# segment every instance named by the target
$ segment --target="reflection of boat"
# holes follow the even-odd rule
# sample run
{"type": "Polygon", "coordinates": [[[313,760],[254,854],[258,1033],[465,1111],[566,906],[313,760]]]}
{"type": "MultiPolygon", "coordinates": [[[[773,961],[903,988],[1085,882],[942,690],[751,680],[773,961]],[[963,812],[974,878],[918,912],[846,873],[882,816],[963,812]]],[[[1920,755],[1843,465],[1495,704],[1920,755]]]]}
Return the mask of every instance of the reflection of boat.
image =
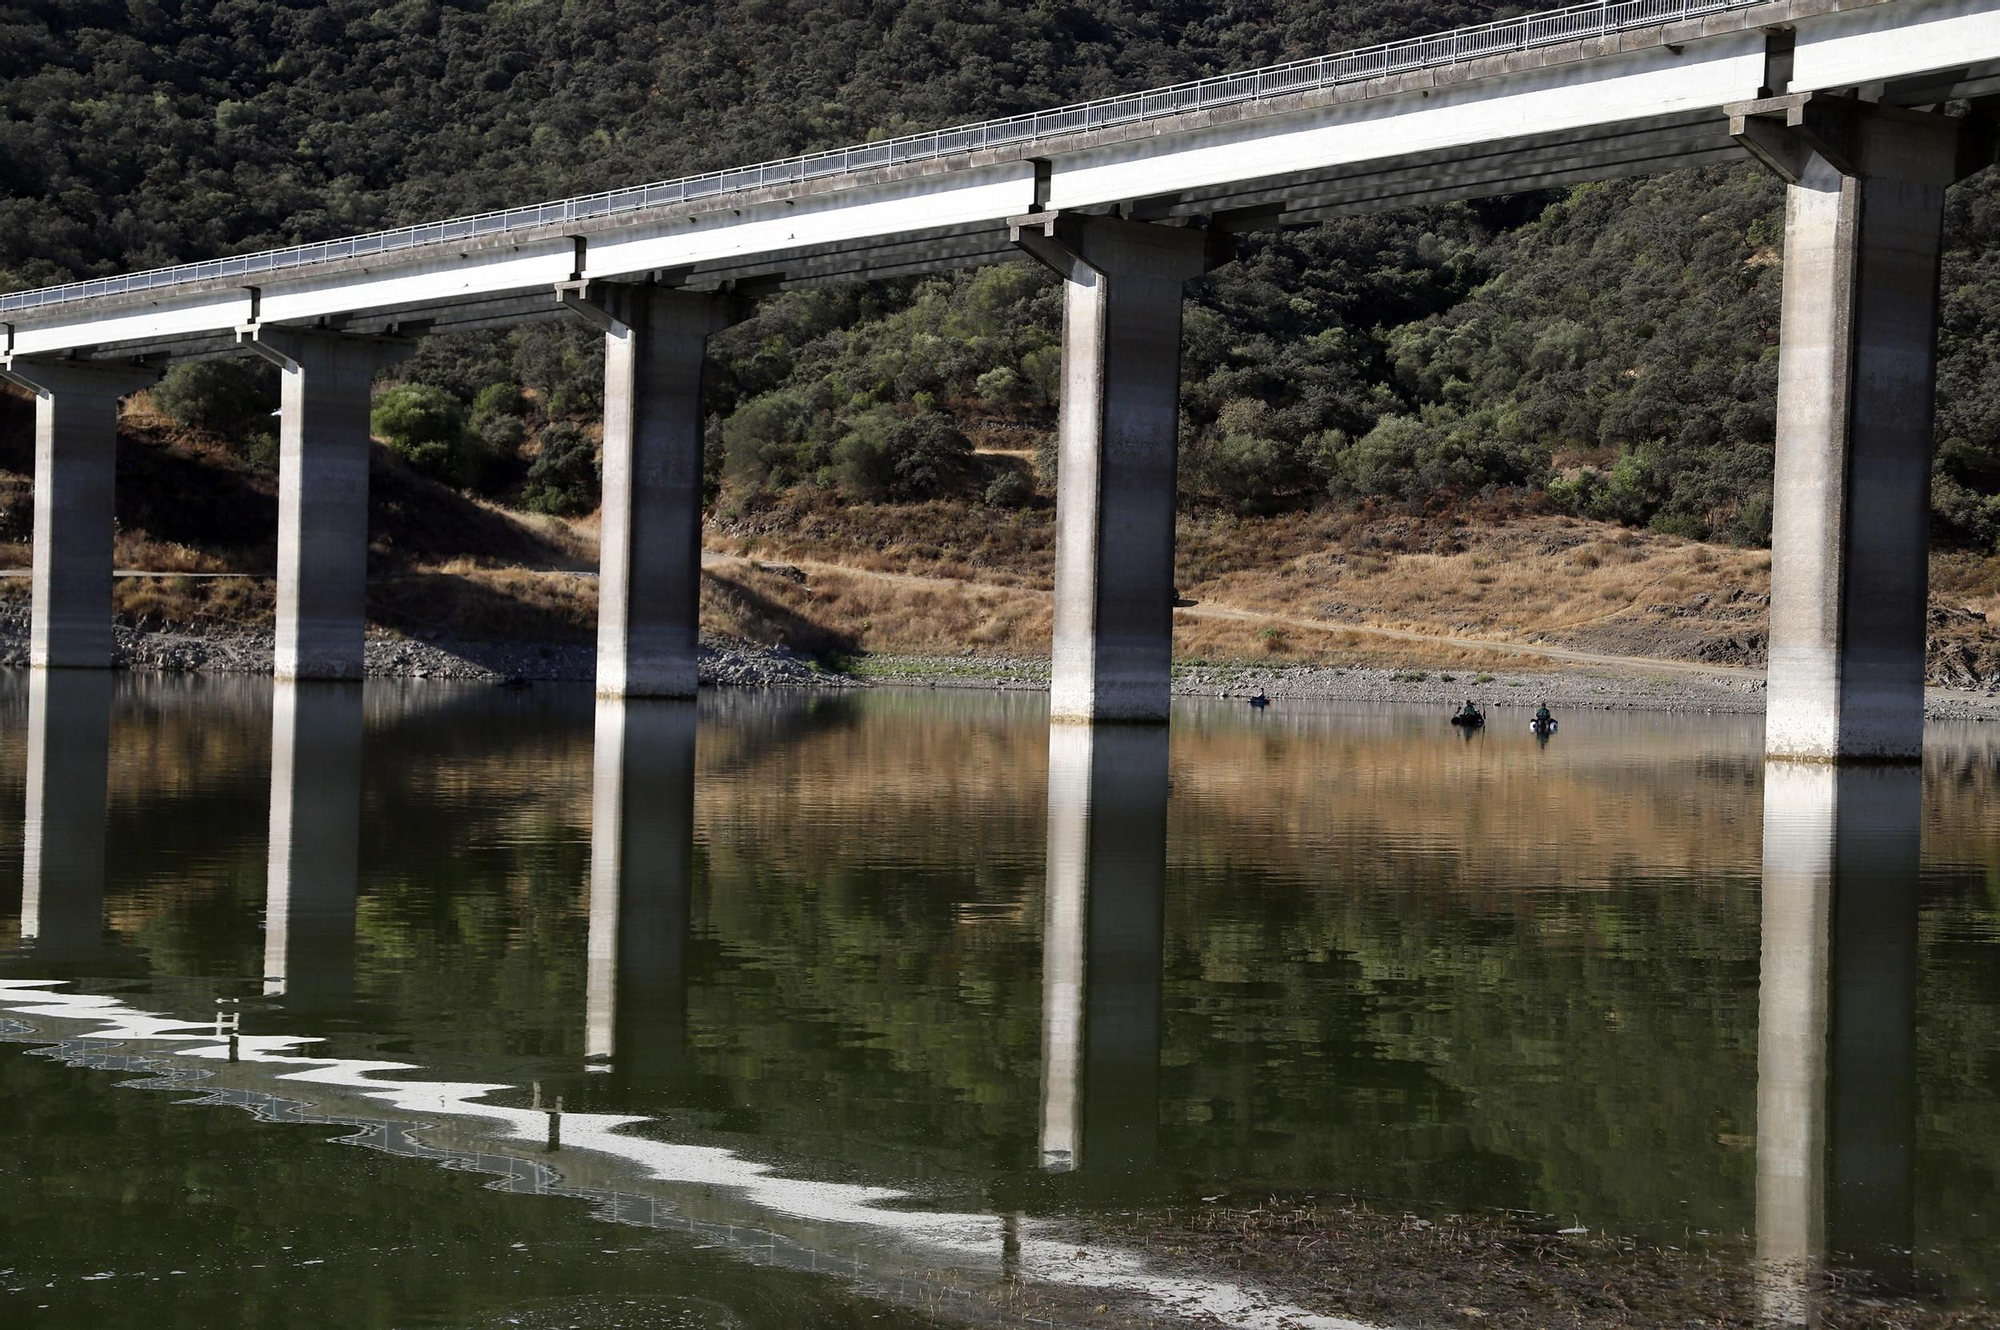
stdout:
{"type": "Polygon", "coordinates": [[[1450,720],[1451,725],[1469,728],[1481,728],[1485,723],[1485,715],[1475,712],[1470,714],[1461,712],[1453,715],[1450,720]]]}
{"type": "Polygon", "coordinates": [[[1540,735],[1548,735],[1556,732],[1559,723],[1555,718],[1551,717],[1546,719],[1538,718],[1530,718],[1530,728],[1533,733],[1540,735]]]}

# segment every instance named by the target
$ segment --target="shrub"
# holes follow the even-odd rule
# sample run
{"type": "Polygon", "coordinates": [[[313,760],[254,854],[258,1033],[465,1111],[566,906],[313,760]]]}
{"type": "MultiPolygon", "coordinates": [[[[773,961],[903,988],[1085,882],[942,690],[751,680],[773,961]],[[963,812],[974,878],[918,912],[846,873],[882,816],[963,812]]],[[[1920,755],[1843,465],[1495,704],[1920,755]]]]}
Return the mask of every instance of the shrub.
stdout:
{"type": "Polygon", "coordinates": [[[1658,507],[1658,500],[1650,490],[1648,469],[1642,456],[1635,451],[1620,458],[1609,473],[1586,467],[1571,478],[1551,480],[1545,490],[1558,510],[1603,521],[1614,521],[1632,525],[1647,525],[1658,507]]]}
{"type": "Polygon", "coordinates": [[[1664,534],[1677,536],[1692,540],[1705,540],[1709,533],[1708,524],[1701,518],[1691,514],[1662,512],[1654,513],[1649,523],[1650,528],[1664,534]]]}
{"type": "Polygon", "coordinates": [[[280,396],[277,368],[258,359],[242,358],[175,363],[149,394],[156,408],[185,425],[217,434],[241,447],[250,447],[258,437],[275,433],[273,414],[278,408],[280,396]]]}
{"type": "Polygon", "coordinates": [[[526,413],[527,402],[519,386],[508,382],[496,382],[481,390],[474,399],[472,411],[475,420],[499,417],[518,417],[526,413]]]}
{"type": "Polygon", "coordinates": [[[408,460],[413,467],[447,484],[474,488],[490,480],[496,460],[492,444],[467,430],[464,405],[458,398],[439,388],[422,384],[402,384],[388,390],[377,399],[371,417],[371,428],[394,451],[408,460]]]}
{"type": "Polygon", "coordinates": [[[490,494],[519,473],[519,450],[526,437],[525,425],[519,418],[512,416],[490,416],[478,422],[454,458],[454,472],[461,484],[490,494]]]}
{"type": "Polygon", "coordinates": [[[478,421],[475,432],[485,446],[497,455],[513,455],[526,438],[526,426],[520,418],[513,416],[489,416],[478,421]]]}
{"type": "Polygon", "coordinates": [[[427,444],[454,442],[464,431],[466,418],[463,402],[445,390],[422,384],[402,384],[387,390],[376,399],[371,416],[371,429],[392,447],[408,452],[427,444]]]}
{"type": "Polygon", "coordinates": [[[785,486],[807,478],[828,460],[813,444],[811,434],[815,413],[812,404],[801,391],[783,390],[762,395],[745,403],[721,423],[720,431],[727,474],[758,484],[785,486]]]}
{"type": "Polygon", "coordinates": [[[463,399],[470,399],[493,381],[511,376],[513,351],[508,339],[512,335],[489,329],[468,332],[435,334],[421,337],[411,358],[403,363],[397,375],[402,381],[424,383],[439,387],[463,399]]]}
{"type": "Polygon", "coordinates": [[[537,388],[544,411],[555,416],[601,411],[603,400],[604,338],[579,320],[534,322],[520,326],[513,335],[512,370],[518,382],[537,388]]]}
{"type": "Polygon", "coordinates": [[[1020,367],[1021,376],[1045,405],[1054,405],[1059,400],[1061,379],[1062,351],[1059,344],[1050,344],[1029,352],[1022,357],[1020,367]]]}
{"type": "Polygon", "coordinates": [[[1060,436],[1058,431],[1051,430],[1038,437],[1034,450],[1034,457],[1036,474],[1044,484],[1052,486],[1057,484],[1060,458],[1060,436]]]}
{"type": "Polygon", "coordinates": [[[1935,522],[1952,535],[1971,544],[1991,549],[2000,555],[2000,496],[1979,494],[1946,474],[1933,474],[1931,489],[1931,505],[1935,522]]]}
{"type": "Polygon", "coordinates": [[[1281,493],[1298,487],[1302,470],[1294,451],[1278,440],[1258,434],[1230,432],[1208,442],[1199,470],[1201,482],[1213,491],[1248,508],[1263,507],[1281,493]]]}
{"type": "Polygon", "coordinates": [[[584,513],[596,506],[601,483],[599,467],[592,444],[575,425],[558,422],[542,432],[540,453],[528,470],[520,506],[529,510],[565,517],[584,513]]]}
{"type": "Polygon", "coordinates": [[[1430,432],[1422,421],[1410,416],[1389,415],[1383,417],[1371,430],[1340,453],[1333,463],[1335,488],[1361,494],[1393,494],[1404,490],[1406,474],[1414,463],[1418,452],[1430,442],[1430,432]]]}
{"type": "Polygon", "coordinates": [[[1027,383],[1016,369],[1008,366],[1000,366],[980,375],[975,381],[975,391],[992,409],[1005,410],[1018,406],[1028,399],[1031,391],[1027,383]]]}
{"type": "Polygon", "coordinates": [[[911,418],[880,406],[849,421],[849,431],[834,448],[834,459],[842,481],[861,493],[903,500],[919,500],[940,496],[962,482],[970,465],[972,446],[947,414],[933,413],[911,418]]]}
{"type": "Polygon", "coordinates": [[[1010,469],[1002,472],[993,478],[984,491],[984,502],[990,506],[1008,508],[1023,507],[1033,500],[1035,489],[1033,483],[1021,472],[1010,469]]]}

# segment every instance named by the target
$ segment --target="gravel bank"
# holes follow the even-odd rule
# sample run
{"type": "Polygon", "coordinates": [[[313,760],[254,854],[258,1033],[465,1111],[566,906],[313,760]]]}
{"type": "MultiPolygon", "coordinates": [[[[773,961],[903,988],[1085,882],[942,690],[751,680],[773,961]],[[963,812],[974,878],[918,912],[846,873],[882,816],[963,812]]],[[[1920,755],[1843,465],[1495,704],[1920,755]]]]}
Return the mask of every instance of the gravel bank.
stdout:
{"type": "MultiPolygon", "coordinates": [[[[497,682],[510,679],[590,682],[595,676],[595,651],[592,646],[428,641],[371,631],[365,645],[366,673],[371,677],[497,682]]],[[[114,629],[114,667],[125,669],[213,673],[269,673],[273,663],[273,639],[269,631],[228,626],[176,625],[162,630],[119,626],[114,629]]],[[[836,672],[828,672],[807,657],[789,650],[703,637],[700,667],[702,683],[754,687],[852,687],[857,681],[836,672]]],[[[28,659],[28,611],[25,605],[0,606],[0,665],[26,666],[28,659]]]]}
{"type": "MultiPolygon", "coordinates": [[[[1556,711],[1588,709],[1761,714],[1765,706],[1765,680],[1752,672],[1618,672],[1606,667],[1508,671],[1427,670],[1298,665],[1293,666],[1177,665],[1172,689],[1177,696],[1250,697],[1261,691],[1275,699],[1410,703],[1454,708],[1469,697],[1484,706],[1533,706],[1545,700],[1556,711]]],[[[1047,690],[1048,661],[970,656],[883,657],[859,661],[854,672],[870,683],[905,686],[1047,690]]],[[[2000,687],[1981,690],[1928,689],[1926,715],[1933,719],[2000,720],[2000,687]]]]}
{"type": "MultiPolygon", "coordinates": [[[[1484,705],[1530,707],[1543,700],[1559,711],[1584,709],[1762,713],[1765,681],[1753,672],[1690,673],[1585,667],[1497,672],[1400,670],[1329,666],[1177,665],[1173,692],[1181,696],[1248,697],[1262,691],[1274,698],[1456,706],[1469,696],[1484,705]]],[[[1049,676],[1048,660],[967,655],[866,657],[852,663],[849,673],[827,669],[796,651],[703,636],[701,674],[703,683],[750,687],[851,687],[872,685],[1046,691],[1049,676]]],[[[489,681],[512,679],[589,682],[595,675],[593,646],[420,640],[371,631],[364,652],[370,677],[489,681]]],[[[230,626],[172,626],[156,629],[119,626],[114,631],[114,664],[121,668],[172,672],[267,673],[273,664],[270,632],[230,626]]],[[[1933,719],[2000,720],[2000,687],[1981,690],[1929,689],[1926,714],[1933,719]]],[[[28,606],[0,604],[0,666],[27,664],[28,606]]]]}

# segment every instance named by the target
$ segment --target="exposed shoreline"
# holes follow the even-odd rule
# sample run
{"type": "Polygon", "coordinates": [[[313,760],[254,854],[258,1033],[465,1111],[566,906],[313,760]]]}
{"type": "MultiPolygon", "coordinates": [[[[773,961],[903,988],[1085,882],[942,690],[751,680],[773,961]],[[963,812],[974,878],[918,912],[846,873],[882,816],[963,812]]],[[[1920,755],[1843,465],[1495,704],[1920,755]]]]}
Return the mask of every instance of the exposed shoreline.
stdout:
{"type": "MultiPolygon", "coordinates": [[[[1261,691],[1274,699],[1457,706],[1468,697],[1490,708],[1530,707],[1545,701],[1554,709],[1761,714],[1766,686],[1761,672],[1742,669],[1691,670],[1682,662],[1662,662],[1656,671],[1637,661],[1628,669],[1599,665],[1511,670],[1182,662],[1175,665],[1173,692],[1177,697],[1249,697],[1261,691]]],[[[795,650],[703,636],[701,674],[704,685],[844,688],[872,686],[1047,691],[1048,660],[965,654],[865,656],[833,668],[795,650]]],[[[592,645],[422,640],[371,629],[366,646],[367,677],[486,681],[590,682],[596,669],[592,645]]],[[[224,625],[139,629],[119,624],[114,631],[114,668],[171,673],[268,673],[272,665],[272,634],[267,630],[224,625]]],[[[1926,716],[1935,720],[2000,720],[2000,689],[1975,691],[1928,688],[1926,716]]],[[[26,666],[28,631],[26,606],[0,606],[0,666],[26,666]]]]}
{"type": "Polygon", "coordinates": [[[1899,1330],[1991,1330],[2000,1324],[2000,1311],[1980,1301],[1949,1304],[1873,1287],[1863,1273],[1805,1263],[1758,1261],[1754,1241],[1741,1234],[1693,1234],[1672,1243],[1638,1241],[1540,1216],[1512,1213],[1419,1212],[1360,1200],[1273,1196],[1184,1209],[1134,1213],[1100,1222],[1092,1229],[1139,1247],[1161,1263],[1201,1277],[1230,1281],[1321,1315],[1404,1329],[1473,1325],[1529,1330],[1558,1325],[1599,1329],[1691,1325],[1755,1330],[1773,1324],[1770,1302],[1814,1311],[1816,1324],[1899,1330]]]}

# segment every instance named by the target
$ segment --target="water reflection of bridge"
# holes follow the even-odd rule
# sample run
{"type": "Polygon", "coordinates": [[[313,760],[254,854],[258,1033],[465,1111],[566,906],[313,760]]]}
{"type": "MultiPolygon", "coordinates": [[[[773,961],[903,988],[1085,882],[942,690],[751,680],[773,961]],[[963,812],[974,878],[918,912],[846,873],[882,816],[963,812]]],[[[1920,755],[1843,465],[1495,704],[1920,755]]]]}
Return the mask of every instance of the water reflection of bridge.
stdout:
{"type": "Polygon", "coordinates": [[[1814,1324],[1815,1266],[1830,1256],[1892,1292],[1909,1292],[1914,1279],[1914,1139],[1917,1109],[1916,1036],[1922,772],[1914,767],[1850,768],[1773,761],[1765,775],[1763,917],[1758,1059],[1757,1225],[1766,1314],[1781,1324],[1814,1324]]]}
{"type": "MultiPolygon", "coordinates": [[[[1770,765],[1765,774],[1763,961],[1759,1017],[1757,1221],[1769,1309],[1780,1318],[1811,1320],[1812,1265],[1832,1253],[1893,1288],[1912,1281],[1916,924],[1921,778],[1916,770],[1841,770],[1770,765]]],[[[1045,1168],[1087,1182],[1143,1173],[1156,1153],[1160,1128],[1161,976],[1168,820],[1167,735],[1157,732],[1059,727],[1050,737],[1043,940],[1042,1087],[1037,1155],[1045,1168]]],[[[686,1069],[697,723],[688,703],[601,702],[594,737],[585,1054],[615,1082],[662,1084],[686,1069]]],[[[352,997],[363,717],[357,686],[300,684],[279,688],[273,702],[265,976],[267,991],[290,1012],[335,1008],[352,997]]],[[[22,928],[35,953],[66,964],[101,947],[110,689],[102,675],[39,671],[31,681],[22,928]]]]}

